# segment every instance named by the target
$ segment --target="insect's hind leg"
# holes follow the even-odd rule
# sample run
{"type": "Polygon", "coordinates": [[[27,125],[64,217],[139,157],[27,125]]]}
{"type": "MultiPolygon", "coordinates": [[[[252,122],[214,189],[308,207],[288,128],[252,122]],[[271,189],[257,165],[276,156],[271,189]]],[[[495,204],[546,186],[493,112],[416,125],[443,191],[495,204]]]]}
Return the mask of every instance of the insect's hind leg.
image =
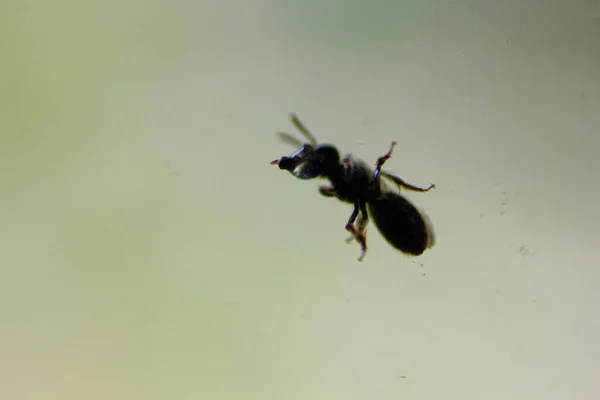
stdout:
{"type": "Polygon", "coordinates": [[[385,171],[381,171],[381,175],[392,181],[399,186],[411,191],[418,192],[427,192],[432,189],[437,185],[432,184],[426,188],[421,187],[408,183],[402,178],[394,174],[385,171]]]}
{"type": "Polygon", "coordinates": [[[390,146],[390,148],[386,154],[378,158],[376,165],[376,167],[373,173],[371,180],[371,184],[376,182],[378,179],[381,172],[381,169],[387,160],[391,158],[393,150],[397,142],[393,141],[390,146]]]}
{"type": "Polygon", "coordinates": [[[378,158],[374,172],[371,180],[371,184],[375,183],[379,178],[380,174],[387,178],[391,180],[399,186],[411,191],[420,192],[426,192],[434,188],[436,184],[432,184],[426,188],[419,187],[408,183],[405,180],[398,176],[385,171],[381,170],[386,161],[391,158],[393,150],[397,142],[393,141],[388,152],[384,155],[378,158]]]}

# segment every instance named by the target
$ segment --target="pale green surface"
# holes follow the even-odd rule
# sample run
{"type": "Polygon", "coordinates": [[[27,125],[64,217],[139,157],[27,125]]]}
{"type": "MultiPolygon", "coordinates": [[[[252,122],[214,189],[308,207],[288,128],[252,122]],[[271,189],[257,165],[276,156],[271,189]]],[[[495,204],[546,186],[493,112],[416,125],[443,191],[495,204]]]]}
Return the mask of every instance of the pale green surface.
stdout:
{"type": "Polygon", "coordinates": [[[399,1],[395,2],[267,1],[135,1],[131,2],[21,1],[2,5],[0,103],[0,399],[324,399],[595,399],[600,388],[599,178],[600,112],[600,15],[597,1],[399,1]],[[439,242],[416,263],[392,250],[370,226],[369,251],[364,263],[357,263],[358,246],[346,244],[343,227],[352,209],[317,194],[317,182],[302,182],[268,164],[293,150],[275,140],[278,129],[295,133],[287,116],[294,110],[315,135],[374,163],[394,139],[400,144],[386,167],[421,185],[437,183],[436,191],[409,196],[433,218],[439,242]]]}

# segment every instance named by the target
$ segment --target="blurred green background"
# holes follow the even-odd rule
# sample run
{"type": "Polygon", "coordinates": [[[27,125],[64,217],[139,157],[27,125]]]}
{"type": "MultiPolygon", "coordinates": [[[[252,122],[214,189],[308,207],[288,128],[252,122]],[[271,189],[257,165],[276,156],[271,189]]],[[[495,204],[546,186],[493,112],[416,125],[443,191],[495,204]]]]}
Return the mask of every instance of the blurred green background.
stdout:
{"type": "Polygon", "coordinates": [[[0,398],[5,399],[508,399],[595,399],[600,389],[599,303],[600,299],[600,160],[600,9],[598,1],[471,1],[467,0],[337,1],[57,1],[7,1],[0,6],[0,312],[0,398]],[[295,133],[287,115],[295,111],[321,142],[330,142],[373,163],[395,139],[400,143],[387,167],[419,185],[438,184],[434,192],[407,195],[430,215],[437,232],[437,247],[415,260],[391,250],[371,224],[366,262],[358,263],[359,246],[346,244],[344,227],[352,207],[317,195],[318,182],[299,181],[268,163],[295,150],[276,140],[277,130],[295,133]]]}

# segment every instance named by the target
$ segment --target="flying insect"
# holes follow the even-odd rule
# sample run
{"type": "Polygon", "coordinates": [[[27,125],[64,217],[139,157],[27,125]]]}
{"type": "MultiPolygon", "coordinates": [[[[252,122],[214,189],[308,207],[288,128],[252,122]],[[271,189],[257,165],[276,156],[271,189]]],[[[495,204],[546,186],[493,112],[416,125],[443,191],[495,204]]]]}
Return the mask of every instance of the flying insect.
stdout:
{"type": "Polygon", "coordinates": [[[426,188],[418,187],[407,182],[401,177],[391,172],[382,170],[383,165],[391,158],[396,142],[392,142],[387,153],[379,157],[373,169],[365,162],[349,153],[342,158],[337,148],[330,144],[319,144],[315,138],[301,122],[295,114],[290,114],[291,121],[308,142],[304,142],[287,133],[278,132],[280,139],[299,148],[290,157],[284,156],[271,162],[272,165],[278,165],[280,169],[288,171],[297,178],[305,180],[321,178],[330,180],[330,186],[320,186],[319,191],[322,196],[336,198],[343,202],[352,204],[354,208],[345,228],[351,235],[347,242],[357,241],[362,248],[358,260],[362,262],[367,252],[366,227],[370,218],[388,243],[395,248],[408,255],[417,256],[434,245],[434,233],[428,218],[399,193],[401,188],[417,192],[427,192],[435,187],[434,183],[426,188]]]}

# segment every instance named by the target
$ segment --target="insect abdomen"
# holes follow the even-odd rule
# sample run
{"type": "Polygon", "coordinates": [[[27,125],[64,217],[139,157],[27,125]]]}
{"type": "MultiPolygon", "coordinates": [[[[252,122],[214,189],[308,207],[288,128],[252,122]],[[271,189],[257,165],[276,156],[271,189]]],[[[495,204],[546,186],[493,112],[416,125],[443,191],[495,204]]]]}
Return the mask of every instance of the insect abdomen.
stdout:
{"type": "Polygon", "coordinates": [[[394,193],[383,193],[377,198],[368,202],[369,213],[374,223],[388,243],[397,249],[407,254],[414,255],[418,255],[422,254],[432,241],[428,227],[421,213],[406,199],[394,193]]]}

